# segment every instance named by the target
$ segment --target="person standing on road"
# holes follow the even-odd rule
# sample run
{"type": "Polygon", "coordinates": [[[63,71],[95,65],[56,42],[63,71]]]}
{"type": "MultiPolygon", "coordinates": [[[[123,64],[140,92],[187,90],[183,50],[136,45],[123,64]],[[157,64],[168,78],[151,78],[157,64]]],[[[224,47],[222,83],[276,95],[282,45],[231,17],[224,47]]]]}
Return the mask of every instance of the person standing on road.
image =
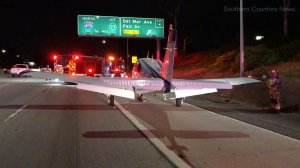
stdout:
{"type": "MultiPolygon", "coordinates": [[[[45,72],[52,72],[52,70],[48,64],[45,69],[45,72]]],[[[47,78],[46,79],[47,84],[49,81],[50,80],[52,80],[47,78]]]]}
{"type": "Polygon", "coordinates": [[[45,71],[48,72],[52,72],[52,70],[49,65],[47,65],[45,71]]]}
{"type": "Polygon", "coordinates": [[[272,70],[272,78],[268,80],[267,85],[269,89],[270,101],[271,99],[272,107],[272,111],[277,112],[281,111],[280,110],[280,93],[281,81],[279,75],[279,71],[277,70],[272,70]]]}

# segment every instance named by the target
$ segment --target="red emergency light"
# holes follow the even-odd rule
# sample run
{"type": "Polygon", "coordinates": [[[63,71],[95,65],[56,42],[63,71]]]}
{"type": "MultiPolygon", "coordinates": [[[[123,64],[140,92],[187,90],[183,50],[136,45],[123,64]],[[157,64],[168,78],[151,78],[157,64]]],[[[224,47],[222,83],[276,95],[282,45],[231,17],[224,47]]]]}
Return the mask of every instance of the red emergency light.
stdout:
{"type": "Polygon", "coordinates": [[[57,55],[54,54],[53,57],[54,60],[57,60],[57,55]]]}
{"type": "Polygon", "coordinates": [[[85,75],[89,76],[92,76],[93,78],[94,74],[94,69],[90,67],[90,68],[87,69],[87,74],[85,75]]]}
{"type": "Polygon", "coordinates": [[[73,54],[72,57],[72,59],[76,61],[79,60],[80,56],[79,58],[78,54],[73,54]]]}
{"type": "Polygon", "coordinates": [[[110,56],[109,55],[108,60],[113,61],[115,60],[115,57],[114,56],[110,56]]]}

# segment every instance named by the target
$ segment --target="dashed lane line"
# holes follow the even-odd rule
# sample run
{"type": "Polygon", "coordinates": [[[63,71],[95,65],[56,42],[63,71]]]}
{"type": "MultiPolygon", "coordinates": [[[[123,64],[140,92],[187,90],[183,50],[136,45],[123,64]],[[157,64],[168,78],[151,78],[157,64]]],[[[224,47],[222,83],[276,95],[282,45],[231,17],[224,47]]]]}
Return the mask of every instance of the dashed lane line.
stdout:
{"type": "Polygon", "coordinates": [[[24,105],[19,109],[6,118],[3,122],[6,122],[11,119],[24,109],[29,105],[26,104],[24,105]]]}
{"type": "MultiPolygon", "coordinates": [[[[14,117],[28,106],[28,104],[23,105],[20,109],[19,109],[13,113],[4,120],[3,121],[3,122],[7,122],[8,121],[14,117]]],[[[46,95],[49,91],[53,86],[49,86],[51,87],[48,87],[45,93],[46,95]]]]}

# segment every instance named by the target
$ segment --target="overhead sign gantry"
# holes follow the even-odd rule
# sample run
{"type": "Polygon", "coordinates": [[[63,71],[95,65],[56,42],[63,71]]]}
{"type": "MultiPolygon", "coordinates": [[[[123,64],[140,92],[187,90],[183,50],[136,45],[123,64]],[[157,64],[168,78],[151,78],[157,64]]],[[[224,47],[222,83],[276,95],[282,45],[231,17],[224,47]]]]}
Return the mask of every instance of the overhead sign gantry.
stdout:
{"type": "Polygon", "coordinates": [[[78,15],[77,21],[78,29],[78,36],[85,36],[108,37],[113,37],[136,38],[154,38],[158,39],[160,38],[164,38],[164,19],[158,18],[144,18],[126,17],[106,16],[84,15],[78,15]]]}

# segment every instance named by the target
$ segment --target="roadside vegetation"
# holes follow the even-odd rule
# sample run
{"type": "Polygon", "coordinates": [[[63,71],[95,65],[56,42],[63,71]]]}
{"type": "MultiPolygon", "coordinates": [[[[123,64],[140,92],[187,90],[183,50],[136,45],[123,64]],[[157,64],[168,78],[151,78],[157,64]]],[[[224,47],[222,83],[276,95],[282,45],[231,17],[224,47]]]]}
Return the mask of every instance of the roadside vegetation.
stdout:
{"type": "MultiPolygon", "coordinates": [[[[268,89],[265,85],[263,77],[270,78],[272,69],[278,69],[282,80],[281,97],[281,102],[283,111],[290,112],[298,111],[300,102],[300,98],[297,97],[300,93],[300,39],[288,40],[285,41],[275,40],[268,42],[261,42],[258,44],[253,44],[245,47],[245,76],[251,76],[264,82],[258,84],[241,86],[236,87],[231,91],[222,91],[212,95],[216,97],[222,97],[225,102],[238,101],[263,108],[268,108],[270,105],[268,93],[268,89]]],[[[179,53],[175,60],[174,78],[185,78],[192,79],[211,78],[234,77],[239,77],[240,65],[240,56],[239,49],[228,46],[223,46],[219,48],[209,51],[187,54],[183,54],[179,53]]]]}
{"type": "MultiPolygon", "coordinates": [[[[300,79],[300,40],[292,40],[294,41],[284,42],[262,43],[245,47],[245,75],[250,75],[254,77],[259,78],[263,75],[268,75],[272,68],[278,69],[283,77],[288,78],[293,78],[300,79]]],[[[187,77],[193,79],[199,78],[224,77],[234,77],[239,76],[240,66],[240,56],[239,49],[231,47],[226,50],[223,46],[219,48],[214,50],[189,54],[181,54],[179,53],[177,58],[175,58],[175,77],[183,78],[187,77]]]]}

